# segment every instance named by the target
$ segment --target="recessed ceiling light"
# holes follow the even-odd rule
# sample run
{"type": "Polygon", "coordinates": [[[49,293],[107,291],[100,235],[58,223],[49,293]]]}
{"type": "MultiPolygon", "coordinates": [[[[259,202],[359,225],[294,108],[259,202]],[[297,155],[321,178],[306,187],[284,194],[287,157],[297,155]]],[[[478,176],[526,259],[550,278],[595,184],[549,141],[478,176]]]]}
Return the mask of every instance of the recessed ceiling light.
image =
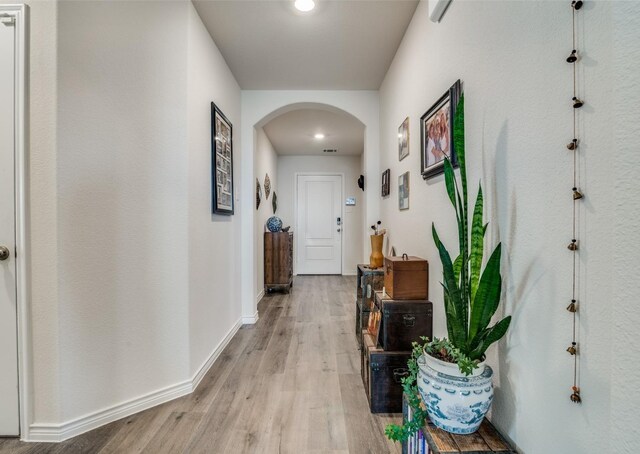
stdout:
{"type": "Polygon", "coordinates": [[[322,139],[326,136],[325,135],[321,133],[318,133],[314,135],[314,138],[317,139],[322,139]]]}
{"type": "Polygon", "coordinates": [[[316,3],[312,0],[295,0],[294,5],[299,11],[304,12],[308,12],[314,9],[316,3]]]}

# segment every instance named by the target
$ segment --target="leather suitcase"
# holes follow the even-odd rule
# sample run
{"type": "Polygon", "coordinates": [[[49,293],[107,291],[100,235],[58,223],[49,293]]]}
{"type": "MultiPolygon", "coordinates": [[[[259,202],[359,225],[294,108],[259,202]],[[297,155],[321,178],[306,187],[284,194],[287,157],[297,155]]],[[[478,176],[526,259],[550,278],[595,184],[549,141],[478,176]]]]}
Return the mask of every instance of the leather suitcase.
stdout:
{"type": "Polygon", "coordinates": [[[394,352],[384,351],[375,345],[373,338],[366,330],[363,334],[362,369],[362,377],[370,407],[371,413],[402,413],[402,398],[403,390],[401,380],[409,374],[407,362],[412,352],[394,352]]]}
{"type": "Polygon", "coordinates": [[[375,292],[376,304],[382,311],[382,321],[378,340],[381,347],[387,351],[401,351],[412,350],[412,342],[419,342],[422,336],[433,338],[433,304],[427,300],[396,300],[381,292],[375,292]]]}

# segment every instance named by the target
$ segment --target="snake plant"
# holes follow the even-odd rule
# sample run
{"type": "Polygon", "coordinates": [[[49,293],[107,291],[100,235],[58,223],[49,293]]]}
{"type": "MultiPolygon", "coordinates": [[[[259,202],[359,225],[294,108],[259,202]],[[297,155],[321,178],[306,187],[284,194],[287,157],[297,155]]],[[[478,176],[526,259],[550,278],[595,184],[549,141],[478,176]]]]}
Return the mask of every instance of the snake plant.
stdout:
{"type": "Polygon", "coordinates": [[[410,374],[403,379],[403,390],[413,411],[413,418],[400,425],[390,424],[385,429],[385,434],[390,440],[405,441],[424,426],[427,415],[426,411],[421,407],[417,382],[418,365],[417,360],[423,352],[457,363],[462,373],[469,375],[485,355],[487,348],[504,336],[511,322],[511,315],[488,327],[498,307],[501,295],[502,280],[500,272],[501,244],[497,245],[482,270],[484,239],[488,224],[483,222],[483,193],[480,183],[471,221],[471,232],[469,228],[467,182],[464,135],[464,94],[457,104],[453,127],[453,141],[460,168],[461,190],[458,185],[451,162],[446,158],[444,162],[445,183],[448,195],[456,213],[460,251],[454,261],[438,236],[436,228],[432,224],[432,232],[443,266],[444,303],[448,335],[448,339],[422,339],[424,346],[414,341],[412,355],[408,363],[410,374]]]}
{"type": "Polygon", "coordinates": [[[454,115],[453,130],[453,142],[460,169],[460,187],[455,175],[453,167],[449,159],[445,159],[444,164],[445,184],[449,199],[455,210],[457,222],[460,254],[453,261],[450,254],[439,238],[435,225],[432,224],[433,239],[438,250],[443,267],[444,304],[449,342],[471,361],[458,361],[461,371],[468,375],[476,364],[484,358],[487,348],[504,336],[510,324],[511,317],[507,316],[492,326],[488,326],[498,307],[501,297],[502,278],[500,273],[501,251],[501,244],[497,245],[482,270],[484,246],[484,239],[488,224],[483,221],[483,198],[482,187],[480,182],[474,209],[470,219],[468,213],[468,199],[464,131],[464,95],[462,95],[454,115]]]}

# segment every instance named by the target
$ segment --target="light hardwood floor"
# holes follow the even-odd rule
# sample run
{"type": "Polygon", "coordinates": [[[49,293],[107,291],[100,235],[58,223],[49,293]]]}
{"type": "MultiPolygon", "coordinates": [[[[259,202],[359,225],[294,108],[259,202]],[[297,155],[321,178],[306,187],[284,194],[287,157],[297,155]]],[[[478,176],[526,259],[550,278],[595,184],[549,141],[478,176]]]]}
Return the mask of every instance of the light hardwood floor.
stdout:
{"type": "Polygon", "coordinates": [[[301,276],[296,278],[291,295],[277,294],[265,296],[259,305],[260,319],[256,325],[242,327],[192,394],[102,427],[62,443],[24,443],[10,439],[0,440],[0,452],[21,454],[60,453],[294,453],[400,453],[400,446],[387,441],[383,435],[384,425],[400,420],[398,415],[370,415],[360,375],[360,358],[354,334],[355,277],[329,276],[301,276]]]}

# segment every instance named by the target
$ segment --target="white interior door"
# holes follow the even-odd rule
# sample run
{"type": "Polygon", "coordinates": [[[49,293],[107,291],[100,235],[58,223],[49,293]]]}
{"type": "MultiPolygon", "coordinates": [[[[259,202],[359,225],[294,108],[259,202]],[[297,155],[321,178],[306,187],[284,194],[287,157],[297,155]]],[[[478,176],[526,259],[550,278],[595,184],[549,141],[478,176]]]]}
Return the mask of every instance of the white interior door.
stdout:
{"type": "Polygon", "coordinates": [[[297,183],[297,274],[342,274],[342,214],[341,210],[342,188],[342,175],[298,175],[297,183]]]}
{"type": "Polygon", "coordinates": [[[15,192],[14,170],[16,145],[15,138],[16,105],[15,80],[15,25],[12,18],[0,16],[0,436],[19,436],[18,364],[17,349],[17,315],[15,243],[15,192]]]}

